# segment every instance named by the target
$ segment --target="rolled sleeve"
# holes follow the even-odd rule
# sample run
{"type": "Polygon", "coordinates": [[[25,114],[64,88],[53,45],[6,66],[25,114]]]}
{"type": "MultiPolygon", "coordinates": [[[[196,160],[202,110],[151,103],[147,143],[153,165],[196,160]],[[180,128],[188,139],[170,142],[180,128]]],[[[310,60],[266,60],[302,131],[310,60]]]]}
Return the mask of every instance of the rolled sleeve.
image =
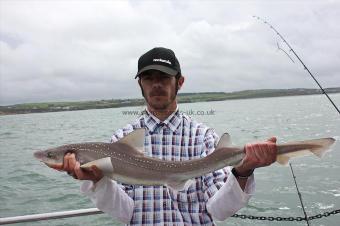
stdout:
{"type": "Polygon", "coordinates": [[[102,179],[95,184],[91,181],[84,181],[80,188],[81,193],[89,197],[96,207],[102,211],[108,214],[112,217],[119,220],[124,223],[129,223],[132,217],[134,205],[134,201],[124,192],[116,182],[107,177],[103,177],[102,179]]]}
{"type": "Polygon", "coordinates": [[[208,212],[212,215],[214,219],[222,221],[231,216],[239,210],[244,207],[248,204],[249,200],[255,192],[255,184],[254,175],[250,176],[247,181],[244,191],[241,188],[237,180],[234,175],[230,172],[230,168],[228,168],[229,174],[228,178],[225,184],[208,200],[207,204],[207,208],[208,212]]]}

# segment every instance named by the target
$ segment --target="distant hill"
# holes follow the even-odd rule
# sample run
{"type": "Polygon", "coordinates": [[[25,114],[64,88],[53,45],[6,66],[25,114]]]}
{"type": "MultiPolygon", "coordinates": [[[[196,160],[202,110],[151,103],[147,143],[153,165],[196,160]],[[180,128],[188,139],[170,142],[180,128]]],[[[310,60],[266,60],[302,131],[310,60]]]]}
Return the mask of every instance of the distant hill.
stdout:
{"type": "MultiPolygon", "coordinates": [[[[108,100],[87,101],[71,102],[58,102],[36,103],[29,103],[6,106],[0,106],[0,115],[34,113],[63,111],[84,110],[91,109],[114,108],[129,106],[139,106],[145,104],[144,99],[112,99],[108,100]]],[[[322,92],[318,89],[311,89],[297,88],[295,89],[271,89],[249,90],[228,93],[222,92],[213,92],[191,93],[182,93],[178,94],[178,99],[179,103],[207,102],[208,101],[219,101],[237,99],[260,98],[272,97],[289,96],[306,95],[321,94],[322,92]]],[[[328,88],[324,90],[328,93],[340,93],[340,87],[333,88],[328,88]]]]}

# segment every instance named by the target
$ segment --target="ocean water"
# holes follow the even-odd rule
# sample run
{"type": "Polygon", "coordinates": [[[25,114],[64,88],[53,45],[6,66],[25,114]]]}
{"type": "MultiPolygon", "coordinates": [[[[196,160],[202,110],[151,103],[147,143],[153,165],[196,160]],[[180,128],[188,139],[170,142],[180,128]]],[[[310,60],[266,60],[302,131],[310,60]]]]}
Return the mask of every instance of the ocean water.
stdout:
{"type": "MultiPolygon", "coordinates": [[[[65,144],[92,141],[108,142],[113,131],[123,126],[137,117],[133,114],[127,115],[126,111],[141,111],[144,107],[129,107],[123,108],[17,115],[0,116],[0,217],[5,217],[94,207],[90,200],[79,193],[80,182],[73,179],[64,173],[52,170],[33,158],[33,151],[65,144]]],[[[339,138],[340,130],[340,117],[324,96],[318,95],[306,96],[270,98],[183,104],[179,108],[198,120],[214,128],[219,135],[227,131],[231,136],[235,145],[240,145],[257,140],[264,140],[272,136],[277,136],[279,143],[295,140],[310,139],[330,136],[339,138]]],[[[308,216],[340,209],[340,146],[339,141],[330,152],[322,160],[312,156],[293,159],[292,164],[308,216]]],[[[301,207],[295,187],[290,168],[274,164],[274,165],[256,170],[255,174],[257,190],[246,208],[242,209],[237,213],[258,216],[291,217],[304,216],[301,207]]],[[[105,214],[18,224],[23,225],[122,225],[105,214]]],[[[217,225],[306,225],[306,222],[272,222],[230,218],[217,225]]],[[[340,213],[329,217],[311,221],[311,225],[327,225],[335,226],[340,224],[340,213]]],[[[331,95],[337,105],[340,106],[340,94],[331,95]]]]}

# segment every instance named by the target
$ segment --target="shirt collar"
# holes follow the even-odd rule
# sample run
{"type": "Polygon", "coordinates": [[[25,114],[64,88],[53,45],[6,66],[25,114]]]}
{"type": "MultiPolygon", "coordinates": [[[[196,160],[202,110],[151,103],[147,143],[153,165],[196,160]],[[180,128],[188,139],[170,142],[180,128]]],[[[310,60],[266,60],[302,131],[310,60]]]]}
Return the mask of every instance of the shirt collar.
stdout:
{"type": "Polygon", "coordinates": [[[165,125],[166,126],[172,131],[174,132],[177,128],[179,125],[181,121],[181,115],[179,112],[178,105],[176,109],[167,119],[166,118],[163,122],[161,121],[147,109],[146,109],[143,118],[144,116],[144,121],[146,126],[148,127],[149,131],[154,132],[157,128],[165,125]]]}

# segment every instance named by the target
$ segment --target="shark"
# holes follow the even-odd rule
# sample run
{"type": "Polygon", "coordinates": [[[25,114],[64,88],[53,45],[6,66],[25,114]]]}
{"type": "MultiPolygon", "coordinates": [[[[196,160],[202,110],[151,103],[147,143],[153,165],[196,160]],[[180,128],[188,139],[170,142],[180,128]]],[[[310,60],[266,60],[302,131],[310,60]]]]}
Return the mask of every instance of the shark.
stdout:
{"type": "MultiPolygon", "coordinates": [[[[121,139],[113,143],[89,142],[64,145],[33,153],[36,158],[50,167],[56,169],[62,167],[64,155],[67,153],[74,153],[82,168],[86,170],[95,165],[107,176],[121,183],[136,185],[153,186],[164,185],[178,191],[187,188],[193,180],[193,179],[228,166],[238,166],[246,155],[243,147],[232,146],[230,135],[226,133],[222,135],[214,151],[205,157],[197,159],[182,161],[169,161],[151,157],[144,155],[144,151],[145,129],[137,129],[121,139]]],[[[336,140],[332,137],[300,141],[295,141],[279,144],[277,144],[277,157],[276,161],[280,164],[287,165],[291,158],[313,154],[321,158],[329,150],[336,140]]]]}

